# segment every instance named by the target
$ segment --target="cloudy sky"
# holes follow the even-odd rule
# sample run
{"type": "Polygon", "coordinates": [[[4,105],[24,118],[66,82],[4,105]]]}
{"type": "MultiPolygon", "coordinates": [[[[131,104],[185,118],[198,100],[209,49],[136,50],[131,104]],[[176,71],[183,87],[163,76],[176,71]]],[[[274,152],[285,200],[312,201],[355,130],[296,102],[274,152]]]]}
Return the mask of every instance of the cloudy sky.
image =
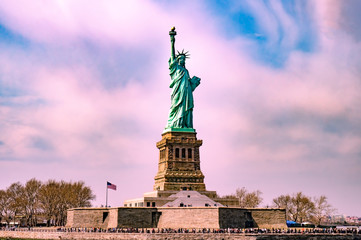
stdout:
{"type": "Polygon", "coordinates": [[[50,179],[73,181],[83,181],[94,190],[97,198],[92,204],[99,206],[105,203],[106,180],[118,185],[118,191],[109,191],[109,203],[113,206],[121,206],[124,200],[141,196],[145,192],[152,191],[159,153],[155,143],[161,139],[161,134],[166,124],[170,102],[168,62],[170,51],[169,31],[172,26],[177,26],[176,48],[188,50],[192,56],[186,64],[190,74],[201,78],[201,84],[195,91],[194,125],[198,138],[203,140],[201,151],[201,167],[208,190],[215,190],[221,195],[231,194],[239,187],[263,191],[263,206],[270,205],[273,198],[283,194],[302,192],[309,196],[325,195],[340,214],[361,216],[361,26],[361,2],[357,0],[263,1],[248,0],[240,1],[190,1],[143,0],[139,1],[39,0],[4,0],[0,5],[0,190],[17,181],[24,182],[34,177],[43,181],[50,179]]]}

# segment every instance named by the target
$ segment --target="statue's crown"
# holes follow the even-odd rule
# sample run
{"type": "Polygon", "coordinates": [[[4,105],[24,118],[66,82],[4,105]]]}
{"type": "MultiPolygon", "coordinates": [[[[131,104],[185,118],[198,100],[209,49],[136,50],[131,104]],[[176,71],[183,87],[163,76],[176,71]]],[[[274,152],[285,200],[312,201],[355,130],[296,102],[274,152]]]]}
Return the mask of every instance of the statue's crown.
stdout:
{"type": "Polygon", "coordinates": [[[189,55],[188,51],[186,52],[185,53],[183,48],[182,52],[177,51],[176,59],[177,58],[181,57],[179,56],[184,56],[185,58],[189,58],[190,54],[189,55]]]}

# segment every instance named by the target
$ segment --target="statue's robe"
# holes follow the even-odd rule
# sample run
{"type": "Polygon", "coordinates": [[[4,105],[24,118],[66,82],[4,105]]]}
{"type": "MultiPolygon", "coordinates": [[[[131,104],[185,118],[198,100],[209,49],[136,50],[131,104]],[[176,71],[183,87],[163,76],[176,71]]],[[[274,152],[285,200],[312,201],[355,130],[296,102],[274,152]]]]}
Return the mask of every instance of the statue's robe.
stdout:
{"type": "Polygon", "coordinates": [[[194,104],[193,97],[192,93],[196,87],[200,84],[200,79],[196,77],[190,78],[188,70],[180,65],[179,64],[176,58],[169,60],[169,65],[171,80],[170,88],[172,88],[171,101],[171,106],[168,121],[167,128],[193,128],[193,110],[194,104]]]}

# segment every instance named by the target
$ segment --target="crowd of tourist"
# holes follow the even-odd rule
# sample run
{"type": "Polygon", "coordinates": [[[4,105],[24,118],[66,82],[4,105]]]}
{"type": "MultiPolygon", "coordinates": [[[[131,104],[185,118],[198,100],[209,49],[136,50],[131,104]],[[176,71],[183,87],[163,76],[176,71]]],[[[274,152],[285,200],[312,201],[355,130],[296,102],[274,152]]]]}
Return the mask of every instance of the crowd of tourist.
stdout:
{"type": "Polygon", "coordinates": [[[165,228],[151,228],[153,229],[145,228],[111,228],[107,229],[97,228],[63,228],[65,227],[57,228],[10,228],[2,227],[1,230],[6,231],[27,231],[50,232],[76,232],[99,233],[202,233],[200,234],[209,233],[224,233],[231,234],[235,233],[240,234],[361,234],[361,228],[354,227],[342,228],[285,228],[287,229],[281,228],[262,229],[260,228],[237,228],[215,229],[203,228],[205,229],[187,229],[181,228],[177,229],[165,228]]]}

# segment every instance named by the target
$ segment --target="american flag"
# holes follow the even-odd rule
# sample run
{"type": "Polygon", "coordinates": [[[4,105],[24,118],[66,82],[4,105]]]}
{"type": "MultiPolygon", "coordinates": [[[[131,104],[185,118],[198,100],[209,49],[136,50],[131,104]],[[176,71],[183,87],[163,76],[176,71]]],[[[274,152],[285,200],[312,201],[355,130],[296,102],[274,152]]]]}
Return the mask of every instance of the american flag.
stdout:
{"type": "Polygon", "coordinates": [[[116,185],[113,184],[109,182],[107,182],[107,188],[109,189],[116,190],[116,185]]]}

